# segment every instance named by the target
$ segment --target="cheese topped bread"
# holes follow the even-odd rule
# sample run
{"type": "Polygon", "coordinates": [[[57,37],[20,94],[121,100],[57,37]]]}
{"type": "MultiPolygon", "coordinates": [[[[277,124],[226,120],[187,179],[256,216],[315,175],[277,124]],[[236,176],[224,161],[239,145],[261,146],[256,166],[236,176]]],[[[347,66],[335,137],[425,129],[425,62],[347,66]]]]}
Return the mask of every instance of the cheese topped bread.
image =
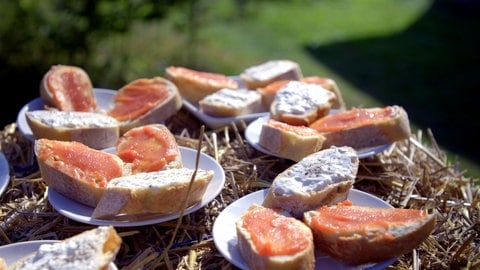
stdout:
{"type": "Polygon", "coordinates": [[[33,134],[36,139],[43,138],[54,140],[71,141],[77,141],[95,149],[103,149],[113,147],[119,137],[119,122],[114,118],[104,114],[95,112],[81,112],[71,111],[49,110],[26,111],[26,119],[28,124],[31,129],[33,134]]]}
{"type": "Polygon", "coordinates": [[[92,215],[93,218],[111,219],[120,216],[140,216],[150,214],[161,215],[165,215],[177,213],[181,210],[182,203],[188,193],[188,187],[193,176],[195,176],[186,204],[187,208],[201,201],[206,190],[214,175],[214,171],[208,170],[198,169],[194,175],[194,169],[184,168],[176,168],[166,170],[134,174],[116,178],[109,181],[104,194],[96,207],[92,215]]]}
{"type": "Polygon", "coordinates": [[[233,117],[265,111],[261,99],[261,95],[255,91],[244,89],[233,89],[223,88],[212,94],[208,95],[199,101],[199,110],[208,115],[216,117],[233,117]]]}
{"type": "Polygon", "coordinates": [[[325,89],[318,85],[296,81],[290,81],[279,89],[270,107],[270,118],[293,125],[303,125],[307,126],[316,120],[328,114],[335,99],[335,96],[332,92],[325,89]]]}
{"type": "Polygon", "coordinates": [[[289,60],[270,60],[257,65],[251,66],[245,69],[240,75],[240,77],[248,89],[254,90],[261,87],[264,87],[271,83],[275,81],[282,80],[300,80],[303,76],[299,64],[293,61],[289,60]]]}
{"type": "Polygon", "coordinates": [[[35,253],[19,260],[9,267],[10,270],[34,270],[57,269],[82,270],[103,270],[110,269],[110,265],[114,260],[120,248],[122,240],[115,230],[113,226],[101,226],[88,230],[61,241],[49,244],[42,244],[35,253]]]}
{"type": "Polygon", "coordinates": [[[329,205],[346,199],[350,190],[354,183],[358,169],[359,163],[358,153],[352,147],[330,147],[307,156],[278,175],[274,179],[263,202],[263,207],[280,208],[290,213],[294,217],[301,218],[304,212],[311,210],[323,205],[329,205]]]}

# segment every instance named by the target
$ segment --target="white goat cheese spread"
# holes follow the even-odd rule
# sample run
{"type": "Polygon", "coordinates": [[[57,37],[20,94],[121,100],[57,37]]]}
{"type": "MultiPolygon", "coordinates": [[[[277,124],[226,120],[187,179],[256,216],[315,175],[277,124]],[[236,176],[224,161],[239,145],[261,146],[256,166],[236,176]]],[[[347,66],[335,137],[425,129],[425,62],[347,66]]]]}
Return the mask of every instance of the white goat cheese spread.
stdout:
{"type": "Polygon", "coordinates": [[[119,122],[114,118],[104,114],[92,112],[65,111],[49,110],[37,110],[26,112],[28,116],[35,120],[40,122],[45,125],[54,128],[67,128],[98,127],[104,127],[117,126],[119,122]]]}
{"type": "Polygon", "coordinates": [[[334,93],[318,85],[314,84],[297,81],[290,81],[277,92],[273,103],[278,114],[283,114],[302,115],[311,112],[316,111],[318,107],[328,103],[334,98],[334,93]]]}
{"type": "Polygon", "coordinates": [[[259,65],[253,66],[245,69],[243,73],[251,79],[254,80],[261,81],[268,80],[276,76],[286,73],[292,69],[296,68],[296,64],[293,62],[285,60],[271,60],[273,61],[268,61],[259,65]]]}

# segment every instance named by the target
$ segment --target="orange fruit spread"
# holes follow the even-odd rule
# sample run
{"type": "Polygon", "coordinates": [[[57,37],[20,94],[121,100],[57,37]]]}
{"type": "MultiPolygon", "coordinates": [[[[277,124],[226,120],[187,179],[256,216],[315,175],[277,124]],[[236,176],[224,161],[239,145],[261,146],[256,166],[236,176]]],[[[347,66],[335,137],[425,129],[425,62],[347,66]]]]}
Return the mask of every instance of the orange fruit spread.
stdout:
{"type": "Polygon", "coordinates": [[[71,111],[94,111],[97,107],[95,98],[93,94],[93,89],[89,78],[86,78],[82,70],[80,73],[75,67],[65,67],[56,70],[47,77],[46,83],[53,95],[55,104],[60,110],[71,111]]]}
{"type": "Polygon", "coordinates": [[[275,81],[271,83],[266,86],[261,88],[261,91],[265,93],[271,93],[273,94],[277,92],[285,85],[289,82],[291,81],[289,80],[278,80],[280,81],[275,81]]]}
{"type": "Polygon", "coordinates": [[[196,82],[212,86],[213,87],[224,87],[228,86],[231,88],[236,88],[238,84],[236,81],[229,77],[219,73],[206,72],[194,70],[183,67],[167,66],[167,72],[171,74],[175,77],[179,79],[196,81],[196,82]]]}
{"type": "Polygon", "coordinates": [[[37,157],[39,160],[43,160],[47,164],[65,173],[70,176],[88,183],[97,187],[105,187],[109,180],[121,176],[123,171],[122,164],[118,162],[118,158],[114,155],[109,153],[91,149],[83,144],[75,141],[59,141],[44,139],[40,139],[41,141],[37,157]]]}
{"type": "Polygon", "coordinates": [[[348,128],[353,128],[377,122],[380,120],[388,118],[392,115],[394,109],[390,106],[383,108],[372,108],[368,109],[360,108],[355,108],[350,110],[328,115],[317,120],[310,125],[310,127],[320,132],[333,132],[341,130],[348,128]]]}
{"type": "Polygon", "coordinates": [[[294,254],[305,249],[309,244],[309,237],[306,231],[299,227],[294,218],[281,215],[271,208],[258,208],[247,212],[243,218],[243,227],[248,231],[257,250],[260,255],[266,256],[289,255],[294,254]]]}
{"type": "Polygon", "coordinates": [[[135,128],[128,131],[117,141],[116,150],[119,157],[125,162],[132,163],[132,171],[137,172],[142,172],[157,171],[161,169],[169,162],[173,161],[179,154],[178,146],[174,137],[166,128],[164,129],[157,128],[153,126],[142,126],[144,127],[135,128]]]}
{"type": "Polygon", "coordinates": [[[310,128],[306,126],[296,126],[292,125],[279,121],[273,119],[269,119],[268,121],[268,125],[272,126],[272,127],[286,131],[295,133],[302,136],[317,135],[321,134],[320,133],[314,129],[310,128]]]}
{"type": "Polygon", "coordinates": [[[107,114],[121,121],[123,121],[135,119],[145,114],[150,111],[169,97],[170,93],[163,81],[159,80],[142,78],[143,79],[138,79],[122,87],[116,94],[114,99],[115,103],[113,108],[107,114]]]}
{"type": "Polygon", "coordinates": [[[423,219],[429,214],[425,211],[416,209],[384,208],[360,206],[354,206],[349,200],[332,207],[326,206],[322,206],[315,210],[317,214],[312,217],[311,226],[313,230],[327,233],[345,235],[350,235],[356,233],[364,235],[371,235],[373,229],[376,233],[376,237],[386,240],[394,240],[394,236],[388,233],[389,226],[400,225],[413,221],[423,219]]]}

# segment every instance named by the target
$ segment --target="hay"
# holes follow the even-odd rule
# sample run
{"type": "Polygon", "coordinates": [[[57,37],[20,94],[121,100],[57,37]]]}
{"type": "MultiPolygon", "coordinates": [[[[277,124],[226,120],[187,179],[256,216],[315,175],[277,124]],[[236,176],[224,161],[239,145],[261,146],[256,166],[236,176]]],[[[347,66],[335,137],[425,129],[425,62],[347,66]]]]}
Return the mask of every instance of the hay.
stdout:
{"type": "MultiPolygon", "coordinates": [[[[387,269],[480,269],[480,197],[477,179],[466,178],[460,164],[452,164],[436,143],[433,135],[429,131],[426,138],[420,130],[407,140],[395,143],[384,152],[373,157],[362,159],[356,181],[355,188],[377,196],[395,207],[429,209],[437,214],[437,224],[431,236],[414,250],[402,256],[387,269]]],[[[197,148],[215,158],[225,170],[226,182],[221,194],[205,207],[182,218],[154,225],[135,227],[120,227],[116,228],[123,240],[122,246],[115,262],[119,269],[236,269],[216,250],[212,237],[212,227],[218,214],[232,202],[245,195],[268,187],[275,176],[293,163],[289,161],[272,157],[255,150],[244,140],[243,133],[246,124],[234,125],[214,130],[206,130],[203,134],[200,122],[183,109],[165,123],[176,136],[179,145],[197,148]]],[[[44,239],[63,239],[94,227],[76,222],[61,215],[52,208],[47,199],[46,188],[36,165],[31,142],[18,133],[16,124],[6,126],[0,136],[2,150],[10,163],[11,180],[6,192],[1,196],[0,245],[24,241],[44,239]]]]}

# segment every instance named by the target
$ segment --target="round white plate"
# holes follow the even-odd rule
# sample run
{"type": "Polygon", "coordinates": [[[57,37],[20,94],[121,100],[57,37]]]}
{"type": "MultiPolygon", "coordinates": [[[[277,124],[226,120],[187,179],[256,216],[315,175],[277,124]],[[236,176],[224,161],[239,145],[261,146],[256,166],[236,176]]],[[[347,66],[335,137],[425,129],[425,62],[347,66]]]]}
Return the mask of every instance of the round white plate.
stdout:
{"type": "MultiPolygon", "coordinates": [[[[94,208],[82,204],[69,199],[56,192],[52,189],[48,189],[48,198],[52,206],[61,214],[76,221],[88,224],[97,225],[110,225],[120,227],[140,226],[160,223],[174,219],[179,217],[179,214],[174,214],[161,216],[149,219],[136,220],[132,221],[126,220],[113,220],[95,219],[91,217],[94,210],[94,208]]],[[[185,210],[184,215],[194,212],[201,208],[214,199],[221,191],[225,182],[225,174],[223,169],[220,164],[211,157],[203,153],[201,153],[199,161],[199,168],[214,171],[214,177],[207,187],[207,189],[201,201],[195,205],[185,210]]],[[[195,169],[195,163],[197,150],[185,147],[180,147],[180,149],[183,161],[185,167],[195,169]]]]}
{"type": "MultiPolygon", "coordinates": [[[[274,153],[263,147],[259,144],[259,140],[262,127],[263,123],[267,122],[270,116],[263,116],[250,123],[247,127],[245,131],[245,135],[246,139],[250,144],[252,146],[259,151],[274,156],[282,158],[287,158],[275,153],[274,153]]],[[[388,144],[384,145],[381,145],[377,147],[368,148],[357,150],[358,157],[361,159],[369,157],[377,154],[384,151],[389,148],[392,144],[388,144]]]]}
{"type": "MultiPolygon", "coordinates": [[[[264,189],[247,195],[234,202],[224,209],[217,218],[213,226],[213,237],[215,245],[221,254],[229,261],[237,267],[244,269],[248,269],[247,265],[240,253],[237,243],[237,237],[235,223],[246,210],[253,204],[262,204],[269,189],[264,189]]],[[[362,269],[383,269],[394,262],[395,258],[382,262],[374,264],[367,264],[355,266],[350,266],[333,259],[326,255],[316,251],[315,255],[316,259],[315,269],[357,270],[362,269]]],[[[392,206],[380,199],[370,194],[358,190],[352,189],[347,198],[352,201],[354,205],[377,207],[388,208],[392,208],[392,206]]]]}
{"type": "MultiPolygon", "coordinates": [[[[34,99],[22,107],[17,116],[17,124],[19,129],[24,136],[33,141],[34,137],[31,129],[30,128],[26,119],[25,113],[28,111],[43,110],[45,105],[41,97],[39,97],[34,99]]],[[[110,109],[113,104],[113,98],[116,92],[115,90],[98,88],[93,89],[96,99],[97,103],[100,109],[107,111],[110,109]]]]}
{"type": "Polygon", "coordinates": [[[10,178],[10,175],[9,164],[3,152],[0,152],[0,196],[3,194],[8,186],[10,178]]]}
{"type": "MultiPolygon", "coordinates": [[[[8,266],[12,264],[18,260],[28,255],[37,251],[42,244],[51,244],[60,241],[56,240],[35,240],[33,241],[22,242],[5,245],[0,247],[0,255],[5,261],[8,266]]],[[[113,263],[110,263],[108,270],[118,270],[117,266],[113,263]]]]}
{"type": "MultiPolygon", "coordinates": [[[[222,127],[230,125],[232,123],[238,123],[243,120],[247,124],[256,119],[270,114],[268,111],[258,113],[250,114],[234,117],[214,117],[204,113],[200,111],[198,103],[192,103],[184,99],[183,100],[183,104],[185,108],[199,119],[209,127],[213,129],[222,127]]],[[[239,76],[229,76],[240,84],[238,88],[246,88],[239,76]]]]}

